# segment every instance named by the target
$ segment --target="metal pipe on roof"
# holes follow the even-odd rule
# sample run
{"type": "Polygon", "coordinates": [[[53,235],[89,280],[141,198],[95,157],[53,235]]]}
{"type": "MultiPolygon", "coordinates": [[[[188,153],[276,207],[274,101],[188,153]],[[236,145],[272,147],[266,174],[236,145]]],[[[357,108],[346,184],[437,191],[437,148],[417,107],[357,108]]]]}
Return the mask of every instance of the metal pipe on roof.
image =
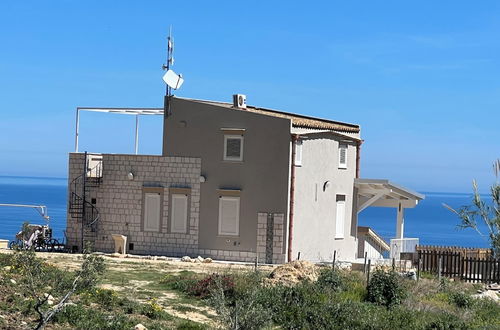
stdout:
{"type": "Polygon", "coordinates": [[[135,153],[137,156],[138,152],[138,142],[139,126],[139,114],[137,114],[136,116],[136,120],[135,137],[135,153]]]}
{"type": "Polygon", "coordinates": [[[75,153],[78,152],[79,134],[79,108],[77,108],[76,111],[76,117],[75,134],[75,153]]]}

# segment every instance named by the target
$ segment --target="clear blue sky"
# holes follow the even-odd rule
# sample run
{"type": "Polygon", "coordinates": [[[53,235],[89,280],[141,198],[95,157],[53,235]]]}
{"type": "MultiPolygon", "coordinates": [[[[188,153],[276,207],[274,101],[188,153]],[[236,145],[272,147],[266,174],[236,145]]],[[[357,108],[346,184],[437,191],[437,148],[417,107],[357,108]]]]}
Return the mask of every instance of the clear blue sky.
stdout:
{"type": "MultiPolygon", "coordinates": [[[[475,177],[484,189],[493,179],[491,164],[500,154],[500,1],[326,1],[322,2],[260,1],[23,1],[5,0],[0,3],[0,175],[67,176],[67,153],[73,150],[75,107],[80,106],[114,106],[161,107],[164,90],[161,67],[165,57],[166,34],[170,25],[174,26],[176,69],[187,80],[177,96],[228,101],[233,93],[247,93],[249,104],[361,124],[364,141],[362,155],[362,177],[386,178],[420,191],[470,191],[470,182],[475,177]]],[[[134,118],[84,113],[82,120],[81,150],[103,152],[133,152],[134,118]]],[[[161,118],[150,118],[142,123],[140,152],[161,153],[161,118]]]]}

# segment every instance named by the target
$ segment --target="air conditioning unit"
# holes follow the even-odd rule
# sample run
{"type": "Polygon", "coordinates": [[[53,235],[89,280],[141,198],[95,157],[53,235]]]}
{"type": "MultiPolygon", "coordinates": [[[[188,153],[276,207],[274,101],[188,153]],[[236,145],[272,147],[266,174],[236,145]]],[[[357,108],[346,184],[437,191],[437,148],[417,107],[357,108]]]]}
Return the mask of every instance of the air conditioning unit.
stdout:
{"type": "Polygon", "coordinates": [[[234,94],[233,97],[233,105],[235,108],[246,109],[247,105],[246,104],[246,95],[242,94],[234,94]]]}

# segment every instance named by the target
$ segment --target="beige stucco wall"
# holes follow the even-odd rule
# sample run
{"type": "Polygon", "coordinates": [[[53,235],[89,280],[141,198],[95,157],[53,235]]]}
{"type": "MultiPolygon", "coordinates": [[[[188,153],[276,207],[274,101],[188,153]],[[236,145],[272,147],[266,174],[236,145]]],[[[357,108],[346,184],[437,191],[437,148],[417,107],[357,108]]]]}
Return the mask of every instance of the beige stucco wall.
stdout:
{"type": "Polygon", "coordinates": [[[308,138],[302,140],[302,166],[295,166],[295,198],[292,251],[294,259],[300,251],[301,258],[313,261],[332,261],[333,251],[337,250],[337,260],[353,260],[356,256],[357,249],[356,234],[357,221],[352,208],[353,202],[353,186],[356,169],[356,143],[348,143],[347,160],[347,169],[338,169],[338,154],[339,138],[327,133],[308,138]],[[336,194],[346,195],[346,215],[343,239],[335,239],[336,194]],[[323,191],[324,185],[328,180],[331,184],[323,191]]]}
{"type": "MultiPolygon", "coordinates": [[[[206,182],[201,185],[199,245],[201,249],[228,250],[255,253],[257,244],[258,212],[284,214],[287,220],[290,142],[290,120],[265,116],[242,110],[234,110],[182,99],[173,98],[171,106],[172,114],[164,119],[164,135],[163,156],[188,156],[201,158],[201,172],[206,178],[206,182]],[[228,188],[241,190],[240,199],[240,236],[218,236],[219,189],[228,188]],[[224,133],[220,128],[235,128],[244,129],[243,162],[223,161],[224,141],[224,133]]],[[[282,237],[285,242],[286,225],[282,225],[282,237]]]]}

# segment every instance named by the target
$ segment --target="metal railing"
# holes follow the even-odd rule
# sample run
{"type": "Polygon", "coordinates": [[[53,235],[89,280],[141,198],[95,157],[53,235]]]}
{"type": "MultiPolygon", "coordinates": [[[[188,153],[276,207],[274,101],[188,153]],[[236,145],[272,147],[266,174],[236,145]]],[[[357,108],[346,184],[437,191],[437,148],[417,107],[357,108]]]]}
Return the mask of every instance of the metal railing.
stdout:
{"type": "Polygon", "coordinates": [[[400,260],[401,258],[401,253],[412,253],[416,252],[416,249],[419,244],[419,238],[403,238],[401,239],[391,239],[390,242],[390,257],[391,259],[400,260]]]}

